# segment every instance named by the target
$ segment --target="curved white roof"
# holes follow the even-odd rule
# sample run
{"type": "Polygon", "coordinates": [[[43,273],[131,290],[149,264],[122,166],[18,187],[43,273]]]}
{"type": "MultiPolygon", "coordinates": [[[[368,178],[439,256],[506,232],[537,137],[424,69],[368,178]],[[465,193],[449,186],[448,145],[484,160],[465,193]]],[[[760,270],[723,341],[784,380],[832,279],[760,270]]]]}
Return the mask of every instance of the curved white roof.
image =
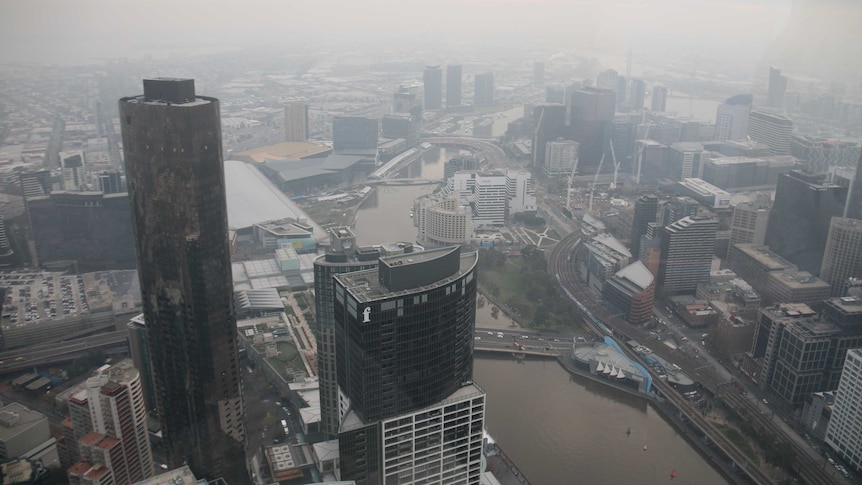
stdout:
{"type": "Polygon", "coordinates": [[[302,219],[313,226],[313,237],[318,240],[327,239],[327,234],[318,224],[313,221],[292,201],[268,180],[254,165],[239,161],[231,160],[225,160],[224,165],[228,215],[228,224],[231,229],[238,230],[248,228],[260,223],[287,218],[302,219]]]}
{"type": "Polygon", "coordinates": [[[648,288],[654,282],[654,277],[641,261],[635,261],[635,262],[618,271],[615,276],[630,281],[642,289],[648,288]]]}

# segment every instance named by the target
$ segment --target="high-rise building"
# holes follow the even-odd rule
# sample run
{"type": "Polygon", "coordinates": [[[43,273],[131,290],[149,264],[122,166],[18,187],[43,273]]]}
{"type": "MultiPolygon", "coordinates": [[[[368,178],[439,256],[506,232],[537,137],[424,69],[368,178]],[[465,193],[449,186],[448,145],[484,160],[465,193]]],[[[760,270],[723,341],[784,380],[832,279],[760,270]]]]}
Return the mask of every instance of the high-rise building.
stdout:
{"type": "Polygon", "coordinates": [[[534,129],[532,143],[532,154],[533,158],[532,163],[533,167],[537,169],[541,168],[545,162],[547,143],[551,141],[556,140],[567,135],[566,130],[566,107],[561,104],[543,104],[535,107],[533,111],[534,129]]]}
{"type": "Polygon", "coordinates": [[[618,76],[616,80],[616,85],[613,89],[616,97],[616,106],[622,108],[626,105],[626,101],[628,100],[628,78],[624,76],[618,76]]]}
{"type": "Polygon", "coordinates": [[[61,186],[63,190],[70,191],[77,191],[85,189],[87,182],[86,170],[84,154],[81,150],[74,152],[59,152],[61,176],[61,186]]]}
{"type": "Polygon", "coordinates": [[[392,109],[393,113],[398,114],[404,113],[409,114],[414,122],[420,122],[422,118],[422,103],[420,98],[419,100],[418,86],[400,86],[398,90],[393,95],[393,105],[392,109]]]}
{"type": "Polygon", "coordinates": [[[356,238],[352,231],[346,227],[329,228],[330,245],[325,254],[317,257],[314,262],[315,300],[316,311],[314,332],[317,343],[318,373],[320,398],[321,430],[329,439],[337,436],[340,425],[338,389],[335,360],[334,291],[334,283],[332,275],[375,268],[380,254],[379,250],[369,247],[357,247],[356,238]]]}
{"type": "Polygon", "coordinates": [[[459,64],[455,65],[447,65],[446,70],[446,106],[451,107],[460,106],[462,103],[462,65],[459,64]]]}
{"type": "Polygon", "coordinates": [[[377,269],[334,275],[334,307],[337,378],[344,416],[338,439],[342,479],[367,484],[402,483],[479,483],[485,400],[484,392],[472,382],[477,252],[461,254],[458,246],[410,254],[380,258],[377,269]]]}
{"type": "Polygon", "coordinates": [[[570,140],[557,139],[546,144],[545,157],[545,162],[542,168],[546,176],[569,175],[570,174],[577,158],[578,152],[578,143],[570,140]]]}
{"type": "Polygon", "coordinates": [[[753,97],[749,94],[742,94],[730,97],[717,107],[715,135],[715,140],[721,141],[732,140],[744,140],[748,132],[748,121],[753,97]]]}
{"type": "Polygon", "coordinates": [[[152,373],[152,368],[150,362],[150,353],[147,342],[146,324],[143,314],[139,314],[129,320],[127,324],[128,338],[130,354],[134,366],[140,374],[141,385],[145,406],[148,413],[156,410],[156,400],[154,392],[154,383],[152,373]]]}
{"type": "Polygon", "coordinates": [[[494,75],[491,71],[484,73],[475,74],[474,95],[474,105],[478,107],[484,107],[494,105],[495,93],[494,75]]]}
{"type": "Polygon", "coordinates": [[[0,257],[3,257],[12,255],[13,251],[10,244],[6,231],[5,221],[2,212],[0,212],[0,257]]]}
{"type": "Polygon", "coordinates": [[[309,108],[308,103],[301,101],[293,101],[287,103],[284,110],[285,118],[284,124],[285,128],[285,141],[290,142],[304,142],[308,140],[309,130],[309,108]]]}
{"type": "Polygon", "coordinates": [[[125,188],[123,182],[123,174],[118,169],[113,171],[104,171],[95,176],[97,183],[96,185],[99,191],[103,192],[105,194],[125,193],[125,188]]]}
{"type": "MultiPolygon", "coordinates": [[[[578,169],[581,174],[594,174],[599,169],[599,165],[603,155],[610,150],[610,139],[613,129],[613,120],[615,112],[615,95],[611,90],[587,87],[572,90],[569,107],[571,138],[580,143],[578,169]]],[[[613,164],[608,153],[607,163],[603,164],[603,172],[613,172],[613,164]]]]}
{"type": "Polygon", "coordinates": [[[832,217],[823,257],[820,274],[820,278],[831,285],[831,296],[841,297],[845,295],[848,278],[862,278],[862,220],[837,217],[832,217]]]}
{"type": "Polygon", "coordinates": [[[545,63],[542,61],[533,61],[533,67],[532,84],[536,86],[540,86],[544,85],[545,69],[545,63]]]}
{"type": "Polygon", "coordinates": [[[769,146],[770,155],[789,155],[793,128],[793,123],[791,119],[785,116],[779,114],[756,110],[752,110],[749,114],[747,134],[752,140],[762,142],[769,146]]]}
{"type": "Polygon", "coordinates": [[[656,222],[658,209],[658,198],[654,195],[650,194],[639,197],[635,203],[634,212],[631,230],[630,242],[631,254],[637,258],[640,254],[640,247],[641,237],[647,233],[648,224],[656,222]]]}
{"type": "Polygon", "coordinates": [[[332,121],[333,147],[334,150],[376,150],[378,146],[378,120],[373,118],[359,117],[345,117],[335,116],[332,121]]]}
{"type": "Polygon", "coordinates": [[[856,168],[854,177],[849,186],[849,191],[843,214],[844,217],[862,220],[862,153],[860,153],[860,157],[856,168]]]}
{"type": "Polygon", "coordinates": [[[70,400],[70,411],[74,408],[76,417],[73,421],[73,436],[81,436],[77,443],[80,459],[70,470],[90,470],[96,467],[107,467],[115,484],[132,484],[151,477],[154,471],[147,424],[147,416],[139,372],[133,365],[131,360],[127,359],[111,366],[105,365],[86,381],[86,389],[78,392],[70,400]],[[108,450],[104,455],[98,450],[108,450]]]}
{"type": "Polygon", "coordinates": [[[718,226],[718,221],[714,218],[689,216],[681,219],[665,227],[660,233],[661,243],[661,259],[659,269],[658,283],[659,289],[675,293],[694,293],[698,285],[708,282],[718,226]]]}
{"type": "Polygon", "coordinates": [[[632,79],[630,85],[629,105],[631,110],[638,111],[643,110],[644,106],[646,90],[646,83],[641,79],[632,79]]]}
{"type": "Polygon", "coordinates": [[[545,97],[545,104],[558,104],[565,105],[565,86],[561,84],[553,84],[545,87],[546,96],[545,97]]]}
{"type": "Polygon", "coordinates": [[[480,168],[479,160],[475,157],[470,155],[458,156],[447,161],[444,166],[444,180],[447,180],[453,177],[456,172],[463,171],[472,171],[479,170],[480,168]]]}
{"type": "Polygon", "coordinates": [[[702,176],[703,172],[704,164],[702,160],[703,156],[704,148],[702,144],[695,142],[676,142],[671,145],[670,152],[670,164],[668,168],[668,174],[673,178],[677,180],[681,180],[689,178],[698,178],[702,176]]]}
{"type": "Polygon", "coordinates": [[[668,91],[666,87],[660,86],[655,86],[652,91],[651,104],[651,111],[658,112],[662,112],[666,111],[666,106],[668,91]]]}
{"type": "Polygon", "coordinates": [[[862,472],[862,442],[858,439],[862,434],[862,409],[857,405],[862,397],[862,349],[851,349],[847,351],[831,414],[826,432],[826,441],[839,456],[858,472],[862,472]]]}
{"type": "Polygon", "coordinates": [[[597,76],[596,85],[597,88],[606,89],[616,90],[618,86],[618,72],[613,69],[609,69],[606,71],[604,71],[597,76]]]}
{"type": "Polygon", "coordinates": [[[223,477],[229,483],[247,483],[242,377],[238,361],[237,336],[230,259],[220,117],[218,99],[196,95],[192,79],[157,78],[144,80],[144,94],[120,99],[119,105],[126,169],[138,260],[138,271],[159,415],[169,465],[176,468],[186,462],[197,475],[212,479],[223,477]]]}
{"type": "Polygon", "coordinates": [[[443,81],[442,78],[442,69],[440,65],[425,66],[423,77],[424,93],[424,110],[438,110],[442,108],[443,81]]]}
{"type": "Polygon", "coordinates": [[[662,203],[660,212],[661,216],[659,220],[662,226],[667,226],[685,217],[696,217],[700,205],[696,200],[687,196],[673,197],[662,203]]]}
{"type": "Polygon", "coordinates": [[[766,106],[778,110],[784,110],[784,96],[786,91],[788,79],[787,77],[781,74],[781,70],[770,66],[769,71],[768,90],[766,106]]]}
{"type": "Polygon", "coordinates": [[[773,251],[805,271],[815,274],[819,274],[829,227],[832,217],[841,216],[846,202],[847,188],[824,181],[824,176],[794,170],[779,176],[774,203],[768,221],[765,243],[773,251]]]}
{"type": "Polygon", "coordinates": [[[763,245],[765,241],[767,226],[771,208],[771,204],[768,198],[759,198],[752,202],[743,202],[734,206],[731,222],[731,227],[730,244],[748,244],[763,245]]]}
{"type": "Polygon", "coordinates": [[[654,302],[655,280],[648,268],[640,261],[636,261],[617,272],[614,276],[605,280],[602,291],[604,299],[624,312],[627,322],[633,325],[638,325],[645,323],[651,319],[654,302]]]}

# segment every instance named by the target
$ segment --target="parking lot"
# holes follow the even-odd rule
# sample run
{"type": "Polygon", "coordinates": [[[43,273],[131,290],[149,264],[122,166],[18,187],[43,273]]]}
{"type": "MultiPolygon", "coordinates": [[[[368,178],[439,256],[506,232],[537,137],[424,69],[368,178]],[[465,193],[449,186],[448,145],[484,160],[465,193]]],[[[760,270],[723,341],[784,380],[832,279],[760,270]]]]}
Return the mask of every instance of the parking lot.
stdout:
{"type": "Polygon", "coordinates": [[[6,297],[3,305],[2,324],[7,327],[19,327],[45,320],[53,320],[90,313],[90,309],[86,290],[82,276],[66,275],[59,273],[41,272],[37,273],[8,273],[0,275],[0,285],[6,289],[6,297]]]}

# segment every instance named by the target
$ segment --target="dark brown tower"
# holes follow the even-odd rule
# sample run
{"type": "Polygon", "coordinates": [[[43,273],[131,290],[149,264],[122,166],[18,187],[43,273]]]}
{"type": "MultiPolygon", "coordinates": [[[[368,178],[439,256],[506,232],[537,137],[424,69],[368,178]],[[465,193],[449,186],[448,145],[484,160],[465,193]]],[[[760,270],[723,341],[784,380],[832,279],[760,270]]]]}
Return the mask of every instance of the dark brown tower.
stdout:
{"type": "Polygon", "coordinates": [[[233,302],[219,108],[218,99],[196,96],[193,79],[144,79],[144,94],[119,100],[126,170],[136,244],[139,275],[156,398],[168,458],[173,468],[186,462],[197,476],[211,479],[222,477],[230,484],[250,482],[246,468],[241,374],[238,364],[236,323],[233,302]]]}

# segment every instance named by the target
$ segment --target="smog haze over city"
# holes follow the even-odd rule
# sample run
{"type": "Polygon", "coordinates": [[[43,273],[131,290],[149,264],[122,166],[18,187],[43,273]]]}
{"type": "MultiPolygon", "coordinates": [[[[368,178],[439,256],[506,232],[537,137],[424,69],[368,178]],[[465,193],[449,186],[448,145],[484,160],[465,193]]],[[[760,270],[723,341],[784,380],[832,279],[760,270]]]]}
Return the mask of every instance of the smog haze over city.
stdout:
{"type": "Polygon", "coordinates": [[[18,483],[235,484],[596,484],[853,484],[862,473],[862,236],[862,3],[858,0],[0,0],[0,471],[18,483]]]}

